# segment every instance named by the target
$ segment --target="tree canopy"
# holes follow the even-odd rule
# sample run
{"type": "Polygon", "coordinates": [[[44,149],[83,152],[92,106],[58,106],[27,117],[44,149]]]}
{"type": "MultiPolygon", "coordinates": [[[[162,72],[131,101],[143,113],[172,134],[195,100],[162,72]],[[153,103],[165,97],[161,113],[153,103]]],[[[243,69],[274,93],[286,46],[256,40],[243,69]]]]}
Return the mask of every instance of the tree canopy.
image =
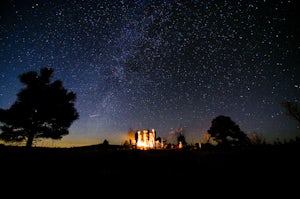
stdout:
{"type": "Polygon", "coordinates": [[[213,119],[212,122],[210,129],[208,131],[209,136],[216,141],[219,146],[227,146],[225,147],[232,146],[238,146],[245,145],[249,143],[249,139],[247,136],[233,120],[229,117],[228,116],[220,115],[213,119]]]}
{"type": "Polygon", "coordinates": [[[54,71],[52,68],[42,67],[39,74],[35,71],[31,71],[24,73],[19,76],[20,81],[25,84],[25,88],[21,89],[17,95],[17,99],[8,110],[0,109],[0,139],[7,142],[21,142],[26,141],[26,146],[31,147],[35,139],[45,138],[60,139],[64,136],[69,134],[68,129],[75,120],[79,118],[79,115],[74,105],[76,98],[76,94],[65,89],[61,80],[51,81],[54,71]]]}

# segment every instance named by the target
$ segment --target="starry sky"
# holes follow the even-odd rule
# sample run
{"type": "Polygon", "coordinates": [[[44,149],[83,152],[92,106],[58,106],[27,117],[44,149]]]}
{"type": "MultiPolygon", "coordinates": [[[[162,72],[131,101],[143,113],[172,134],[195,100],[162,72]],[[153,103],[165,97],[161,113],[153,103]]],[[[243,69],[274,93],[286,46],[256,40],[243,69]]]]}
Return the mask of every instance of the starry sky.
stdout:
{"type": "Polygon", "coordinates": [[[41,145],[60,146],[73,146],[102,143],[105,138],[112,144],[123,144],[127,136],[128,129],[147,129],[156,128],[158,136],[166,139],[170,142],[174,141],[176,130],[181,127],[188,143],[198,142],[211,125],[211,121],[218,115],[228,115],[246,133],[256,132],[262,134],[267,140],[292,138],[299,135],[299,128],[294,120],[288,117],[280,103],[285,100],[300,100],[300,80],[299,53],[300,49],[299,26],[296,16],[299,7],[296,0],[269,1],[265,0],[254,1],[236,0],[179,1],[163,0],[150,1],[142,0],[123,0],[119,1],[103,0],[60,0],[52,1],[30,0],[5,0],[0,3],[0,108],[8,109],[15,101],[17,94],[23,86],[19,81],[18,75],[32,70],[36,71],[45,66],[54,68],[54,79],[61,79],[66,89],[77,94],[76,107],[80,116],[69,129],[70,133],[59,141],[40,141],[41,145]]]}

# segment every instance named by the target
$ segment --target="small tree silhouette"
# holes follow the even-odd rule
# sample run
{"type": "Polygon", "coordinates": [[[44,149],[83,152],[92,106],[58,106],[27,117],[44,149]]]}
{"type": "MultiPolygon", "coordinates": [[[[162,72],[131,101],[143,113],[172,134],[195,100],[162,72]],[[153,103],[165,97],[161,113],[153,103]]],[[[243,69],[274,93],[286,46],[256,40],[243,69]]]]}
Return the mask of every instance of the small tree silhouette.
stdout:
{"type": "Polygon", "coordinates": [[[105,139],[102,144],[103,144],[103,146],[107,147],[109,145],[109,141],[105,139]]]}
{"type": "Polygon", "coordinates": [[[68,129],[74,120],[79,119],[79,115],[74,107],[74,103],[76,98],[76,94],[72,92],[68,92],[63,86],[62,82],[58,80],[50,82],[54,71],[53,69],[44,67],[40,69],[40,75],[33,71],[21,74],[19,78],[22,83],[26,85],[17,95],[17,100],[9,109],[5,110],[0,108],[0,127],[1,131],[0,138],[1,139],[7,142],[19,142],[26,141],[26,146],[31,147],[34,140],[38,140],[42,138],[60,139],[69,133],[68,129]]]}
{"type": "Polygon", "coordinates": [[[249,139],[247,136],[233,120],[229,117],[227,116],[221,115],[219,116],[218,116],[212,120],[212,124],[209,130],[208,129],[208,134],[210,134],[211,138],[215,140],[218,144],[219,146],[228,147],[228,146],[245,145],[249,144],[249,139]]]}
{"type": "Polygon", "coordinates": [[[186,147],[187,143],[185,137],[181,132],[177,137],[177,145],[179,146],[181,142],[182,146],[182,147],[186,147]]]}

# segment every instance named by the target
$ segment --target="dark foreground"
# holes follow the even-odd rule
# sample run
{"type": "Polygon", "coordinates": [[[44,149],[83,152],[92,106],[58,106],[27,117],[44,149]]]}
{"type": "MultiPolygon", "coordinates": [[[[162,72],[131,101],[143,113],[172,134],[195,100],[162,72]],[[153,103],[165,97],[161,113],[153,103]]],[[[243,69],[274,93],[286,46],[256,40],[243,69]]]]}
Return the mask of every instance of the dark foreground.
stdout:
{"type": "Polygon", "coordinates": [[[143,189],[147,192],[168,190],[168,194],[186,192],[196,194],[204,193],[217,194],[222,193],[228,195],[228,193],[236,194],[242,192],[244,196],[260,194],[272,195],[285,194],[285,199],[290,194],[298,193],[298,187],[300,179],[299,146],[270,146],[225,150],[196,150],[192,151],[176,150],[131,150],[103,149],[95,147],[61,148],[35,148],[28,149],[21,147],[0,147],[1,174],[2,192],[5,188],[12,188],[25,187],[31,189],[43,190],[43,194],[64,193],[73,194],[77,192],[87,194],[96,192],[101,196],[101,192],[113,195],[117,194],[134,195],[143,189]],[[210,191],[219,190],[216,192],[210,191]]]}

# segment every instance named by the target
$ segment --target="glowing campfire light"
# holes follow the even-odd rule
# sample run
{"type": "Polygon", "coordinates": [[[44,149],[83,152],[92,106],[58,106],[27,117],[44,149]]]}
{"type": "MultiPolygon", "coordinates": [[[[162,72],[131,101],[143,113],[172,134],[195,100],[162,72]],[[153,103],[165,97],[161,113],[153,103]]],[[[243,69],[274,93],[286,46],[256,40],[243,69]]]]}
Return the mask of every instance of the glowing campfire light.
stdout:
{"type": "Polygon", "coordinates": [[[156,133],[155,129],[150,130],[152,131],[146,130],[142,130],[144,131],[139,130],[135,133],[137,133],[137,141],[136,146],[141,149],[148,149],[155,148],[155,143],[156,133]]]}

